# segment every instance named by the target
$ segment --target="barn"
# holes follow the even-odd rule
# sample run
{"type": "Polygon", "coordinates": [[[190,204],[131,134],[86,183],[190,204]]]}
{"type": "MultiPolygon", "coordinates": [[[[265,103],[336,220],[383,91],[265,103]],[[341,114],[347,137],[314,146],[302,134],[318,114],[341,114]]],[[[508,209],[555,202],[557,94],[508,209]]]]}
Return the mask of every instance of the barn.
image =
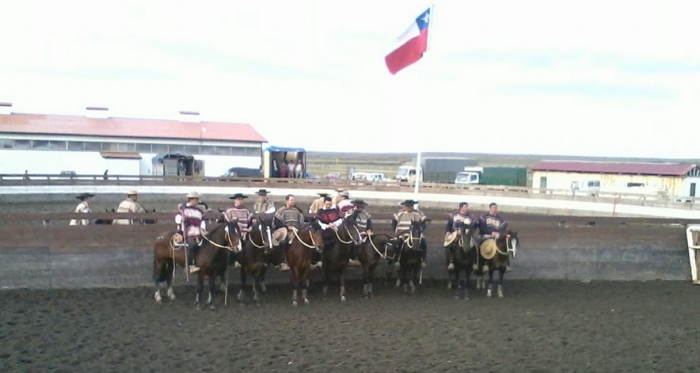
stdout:
{"type": "Polygon", "coordinates": [[[700,181],[700,168],[694,164],[660,163],[629,163],[574,161],[543,161],[531,166],[533,188],[545,190],[577,191],[588,194],[623,193],[635,194],[656,195],[662,194],[677,198],[696,196],[697,185],[700,181]]]}
{"type": "Polygon", "coordinates": [[[262,150],[266,139],[249,124],[200,121],[198,112],[179,112],[180,120],[125,118],[108,117],[108,108],[88,107],[84,116],[29,114],[7,112],[0,115],[0,173],[9,174],[55,174],[100,175],[106,172],[111,175],[173,175],[220,176],[233,167],[244,167],[258,170],[262,165],[262,150]]]}

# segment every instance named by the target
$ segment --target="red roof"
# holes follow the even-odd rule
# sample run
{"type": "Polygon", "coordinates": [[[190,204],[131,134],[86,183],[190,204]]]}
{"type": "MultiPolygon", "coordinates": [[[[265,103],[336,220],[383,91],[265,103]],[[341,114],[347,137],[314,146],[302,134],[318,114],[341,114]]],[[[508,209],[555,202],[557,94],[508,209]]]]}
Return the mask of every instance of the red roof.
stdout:
{"type": "Polygon", "coordinates": [[[532,166],[530,171],[543,171],[566,172],[615,174],[655,175],[668,176],[683,176],[697,166],[690,164],[650,163],[627,163],[605,162],[562,161],[542,161],[532,166]]]}
{"type": "Polygon", "coordinates": [[[183,122],[175,120],[127,118],[90,118],[82,116],[26,114],[13,114],[7,115],[0,115],[0,133],[93,136],[99,137],[142,138],[196,140],[236,141],[245,142],[267,142],[267,140],[250,125],[245,123],[201,122],[183,122]]]}

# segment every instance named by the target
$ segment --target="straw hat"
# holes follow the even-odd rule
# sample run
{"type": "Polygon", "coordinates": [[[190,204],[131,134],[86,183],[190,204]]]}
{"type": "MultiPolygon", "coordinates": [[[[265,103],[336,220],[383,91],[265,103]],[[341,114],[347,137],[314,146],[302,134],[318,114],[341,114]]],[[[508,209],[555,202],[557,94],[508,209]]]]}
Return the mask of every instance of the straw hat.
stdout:
{"type": "Polygon", "coordinates": [[[135,190],[130,190],[126,192],[126,195],[129,196],[134,195],[138,195],[137,191],[135,190]]]}
{"type": "Polygon", "coordinates": [[[488,260],[492,258],[496,255],[497,249],[496,242],[492,239],[488,239],[481,244],[480,248],[480,252],[483,258],[488,260]]]}
{"type": "Polygon", "coordinates": [[[195,191],[191,191],[193,192],[188,193],[186,197],[186,198],[191,199],[199,199],[200,197],[199,193],[195,191]]]}

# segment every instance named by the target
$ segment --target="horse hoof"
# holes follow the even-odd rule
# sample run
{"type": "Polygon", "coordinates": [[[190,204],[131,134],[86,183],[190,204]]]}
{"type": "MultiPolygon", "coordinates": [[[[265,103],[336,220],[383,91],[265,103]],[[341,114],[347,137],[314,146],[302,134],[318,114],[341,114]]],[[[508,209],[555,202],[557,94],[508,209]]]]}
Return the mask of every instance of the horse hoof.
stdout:
{"type": "Polygon", "coordinates": [[[304,304],[308,305],[310,303],[308,299],[309,298],[305,298],[304,300],[304,304]]]}
{"type": "Polygon", "coordinates": [[[504,298],[503,293],[499,292],[498,295],[499,298],[503,298],[503,296],[504,298]]]}
{"type": "Polygon", "coordinates": [[[292,303],[292,304],[295,308],[298,304],[296,300],[295,299],[292,303]]]}
{"type": "Polygon", "coordinates": [[[267,290],[266,286],[263,282],[260,286],[262,292],[266,292],[267,290]]]}
{"type": "Polygon", "coordinates": [[[345,296],[341,296],[340,300],[342,301],[340,302],[346,302],[346,297],[345,296]]]}
{"type": "Polygon", "coordinates": [[[487,293],[487,297],[490,298],[492,297],[492,295],[491,291],[488,291],[487,293]]]}
{"type": "Polygon", "coordinates": [[[162,298],[160,294],[161,293],[155,293],[154,297],[156,302],[159,303],[163,302],[162,301],[162,298]]]}
{"type": "Polygon", "coordinates": [[[195,308],[197,309],[195,310],[199,310],[197,311],[201,310],[201,307],[198,303],[195,308]]]}
{"type": "Polygon", "coordinates": [[[451,282],[448,282],[447,285],[447,289],[450,290],[452,289],[452,285],[451,282]]]}

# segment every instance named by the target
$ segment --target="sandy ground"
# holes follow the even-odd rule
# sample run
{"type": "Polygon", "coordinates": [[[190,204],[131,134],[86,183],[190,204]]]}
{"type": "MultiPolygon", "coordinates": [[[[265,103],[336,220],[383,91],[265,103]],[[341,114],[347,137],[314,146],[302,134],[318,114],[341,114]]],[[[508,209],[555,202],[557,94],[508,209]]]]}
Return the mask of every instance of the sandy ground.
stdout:
{"type": "MultiPolygon", "coordinates": [[[[216,309],[194,310],[192,287],[176,287],[177,300],[155,304],[150,288],[33,291],[17,290],[0,292],[0,371],[9,372],[444,372],[698,372],[697,334],[698,288],[686,283],[672,282],[572,282],[506,281],[505,298],[486,298],[482,291],[473,294],[470,301],[454,299],[443,283],[425,283],[413,297],[404,296],[400,290],[381,284],[375,286],[375,299],[362,300],[360,284],[352,283],[346,304],[336,298],[336,288],[330,288],[329,299],[321,300],[319,283],[312,284],[309,306],[292,307],[290,285],[270,286],[261,306],[232,302],[224,307],[222,298],[215,299],[216,309]]],[[[236,280],[230,289],[239,289],[236,280]]]]}

